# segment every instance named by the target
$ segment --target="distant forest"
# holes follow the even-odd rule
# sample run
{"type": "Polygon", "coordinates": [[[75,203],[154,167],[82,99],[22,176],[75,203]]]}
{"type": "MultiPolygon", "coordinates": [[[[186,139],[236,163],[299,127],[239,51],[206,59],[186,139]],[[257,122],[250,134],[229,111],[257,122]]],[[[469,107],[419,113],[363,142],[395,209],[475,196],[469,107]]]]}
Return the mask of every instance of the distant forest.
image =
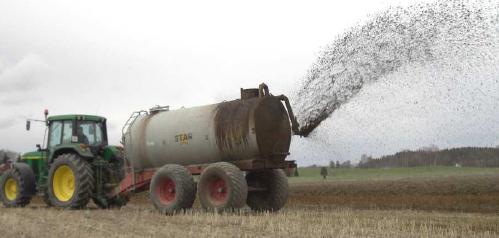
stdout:
{"type": "Polygon", "coordinates": [[[414,151],[407,150],[391,155],[383,156],[379,158],[372,158],[369,156],[363,155],[357,167],[362,168],[374,168],[397,167],[435,166],[456,166],[479,167],[499,167],[499,148],[490,148],[486,147],[482,148],[478,147],[467,147],[447,149],[440,150],[436,147],[429,147],[414,151]]]}

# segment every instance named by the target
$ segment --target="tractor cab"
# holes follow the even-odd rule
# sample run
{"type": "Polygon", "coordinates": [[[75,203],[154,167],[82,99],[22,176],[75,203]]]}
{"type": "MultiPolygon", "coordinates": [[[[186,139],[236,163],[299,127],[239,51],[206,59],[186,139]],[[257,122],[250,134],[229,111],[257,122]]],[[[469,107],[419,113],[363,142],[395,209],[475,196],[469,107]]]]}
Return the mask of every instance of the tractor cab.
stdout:
{"type": "Polygon", "coordinates": [[[84,157],[97,154],[100,150],[108,145],[107,138],[106,119],[103,117],[88,115],[59,115],[48,117],[47,121],[48,127],[48,140],[46,148],[49,156],[49,161],[61,153],[71,149],[80,154],[84,157]],[[64,149],[61,152],[60,149],[64,149]]]}
{"type": "Polygon", "coordinates": [[[29,130],[32,121],[44,122],[47,127],[43,145],[37,144],[37,151],[30,152],[26,153],[22,156],[22,160],[42,160],[46,163],[50,163],[60,154],[69,152],[78,154],[83,157],[91,159],[96,155],[104,148],[108,145],[106,122],[106,118],[92,115],[57,115],[48,117],[44,120],[27,120],[26,129],[29,130]],[[45,143],[45,138],[48,141],[45,143]]]}

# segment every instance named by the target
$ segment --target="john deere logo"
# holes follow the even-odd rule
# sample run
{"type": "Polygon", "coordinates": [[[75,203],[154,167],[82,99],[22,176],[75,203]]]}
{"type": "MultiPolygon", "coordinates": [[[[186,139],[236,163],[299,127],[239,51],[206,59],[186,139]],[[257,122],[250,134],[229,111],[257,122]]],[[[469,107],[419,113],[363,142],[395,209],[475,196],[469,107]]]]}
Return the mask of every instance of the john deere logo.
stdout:
{"type": "Polygon", "coordinates": [[[187,133],[189,134],[183,133],[185,134],[181,134],[175,135],[175,142],[179,142],[181,144],[188,144],[188,141],[191,140],[192,140],[192,133],[187,133]]]}

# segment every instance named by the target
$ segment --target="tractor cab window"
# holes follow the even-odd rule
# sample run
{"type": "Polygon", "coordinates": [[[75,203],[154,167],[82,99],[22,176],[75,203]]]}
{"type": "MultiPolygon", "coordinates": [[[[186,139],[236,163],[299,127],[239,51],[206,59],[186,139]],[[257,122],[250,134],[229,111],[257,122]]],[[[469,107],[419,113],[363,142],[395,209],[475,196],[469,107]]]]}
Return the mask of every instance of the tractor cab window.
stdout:
{"type": "Polygon", "coordinates": [[[71,143],[73,132],[73,121],[64,121],[63,126],[63,130],[62,143],[66,144],[67,143],[71,143]]]}
{"type": "Polygon", "coordinates": [[[52,148],[57,145],[61,144],[62,126],[62,122],[60,121],[55,121],[50,124],[50,130],[48,147],[51,148],[52,148]]]}
{"type": "Polygon", "coordinates": [[[103,142],[103,134],[102,123],[89,121],[79,121],[78,124],[77,128],[77,132],[78,142],[81,143],[91,145],[101,145],[103,142]]]}

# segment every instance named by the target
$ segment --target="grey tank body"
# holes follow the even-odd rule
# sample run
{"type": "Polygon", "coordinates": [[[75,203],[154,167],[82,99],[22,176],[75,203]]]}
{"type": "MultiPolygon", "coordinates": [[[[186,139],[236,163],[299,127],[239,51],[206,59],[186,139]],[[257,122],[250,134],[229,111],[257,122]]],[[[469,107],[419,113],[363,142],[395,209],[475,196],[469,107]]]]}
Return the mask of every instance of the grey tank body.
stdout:
{"type": "Polygon", "coordinates": [[[289,151],[291,132],[288,114],[280,100],[272,96],[265,97],[237,100],[190,108],[185,108],[169,111],[159,111],[141,115],[130,125],[123,136],[123,142],[127,161],[136,169],[143,169],[160,167],[166,164],[175,164],[188,165],[205,164],[223,161],[235,161],[255,159],[272,160],[284,160],[289,151]]]}

